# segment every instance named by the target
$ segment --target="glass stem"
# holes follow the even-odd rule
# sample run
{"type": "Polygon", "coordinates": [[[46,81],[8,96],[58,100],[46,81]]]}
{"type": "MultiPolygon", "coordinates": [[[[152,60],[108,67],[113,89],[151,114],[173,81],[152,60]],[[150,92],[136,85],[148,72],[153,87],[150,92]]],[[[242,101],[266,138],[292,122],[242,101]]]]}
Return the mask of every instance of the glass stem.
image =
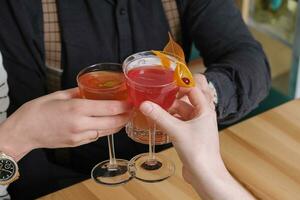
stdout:
{"type": "Polygon", "coordinates": [[[149,129],[149,154],[147,162],[148,164],[152,164],[152,165],[156,164],[155,151],[155,142],[156,138],[155,140],[156,134],[156,124],[153,122],[149,120],[148,119],[149,123],[149,126],[150,124],[149,129]]]}
{"type": "Polygon", "coordinates": [[[107,137],[108,141],[109,155],[109,163],[111,166],[116,165],[115,149],[114,148],[114,138],[113,133],[112,135],[108,135],[107,137]]]}

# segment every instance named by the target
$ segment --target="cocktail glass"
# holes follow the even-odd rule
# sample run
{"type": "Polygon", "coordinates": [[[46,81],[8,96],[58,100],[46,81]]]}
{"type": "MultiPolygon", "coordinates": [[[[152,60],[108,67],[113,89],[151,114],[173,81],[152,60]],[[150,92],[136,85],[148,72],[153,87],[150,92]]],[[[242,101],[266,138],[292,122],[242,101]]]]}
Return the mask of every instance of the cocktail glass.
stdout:
{"type": "MultiPolygon", "coordinates": [[[[122,67],[120,64],[110,63],[102,63],[93,65],[84,69],[79,73],[77,77],[77,81],[80,91],[82,98],[96,100],[127,100],[127,90],[124,75],[121,71],[122,67]]],[[[116,185],[128,182],[132,177],[127,168],[128,165],[128,161],[123,159],[116,159],[115,155],[114,140],[114,136],[112,135],[107,136],[108,141],[109,155],[109,160],[106,160],[98,164],[92,169],[91,174],[92,179],[101,184],[110,185],[116,185]]]]}
{"type": "Polygon", "coordinates": [[[141,103],[145,101],[151,101],[159,105],[166,110],[172,105],[174,101],[179,88],[174,80],[174,71],[176,67],[177,59],[171,55],[167,55],[171,63],[169,70],[162,66],[161,61],[152,51],[147,51],[145,52],[141,52],[130,56],[123,62],[123,70],[125,75],[129,98],[135,108],[135,112],[133,117],[125,129],[130,137],[135,136],[135,140],[139,142],[140,138],[145,136],[144,133],[139,131],[148,129],[148,133],[149,153],[140,154],[131,159],[129,165],[129,171],[137,179],[147,182],[156,182],[164,180],[171,176],[175,172],[175,167],[172,161],[161,155],[155,155],[156,133],[157,128],[155,123],[149,119],[147,119],[147,123],[143,122],[143,116],[145,118],[138,110],[141,103]],[[138,136],[140,132],[143,136],[138,136]],[[137,125],[138,120],[142,120],[138,123],[137,125]]]}

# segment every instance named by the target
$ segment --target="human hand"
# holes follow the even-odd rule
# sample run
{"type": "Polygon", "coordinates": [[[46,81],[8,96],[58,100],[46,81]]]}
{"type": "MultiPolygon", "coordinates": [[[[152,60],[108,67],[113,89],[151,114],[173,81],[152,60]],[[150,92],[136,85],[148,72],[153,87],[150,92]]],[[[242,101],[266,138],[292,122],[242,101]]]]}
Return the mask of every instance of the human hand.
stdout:
{"type": "Polygon", "coordinates": [[[178,117],[176,118],[171,115],[156,104],[149,102],[145,102],[141,105],[140,109],[145,115],[149,117],[165,132],[170,136],[173,144],[179,156],[183,163],[183,174],[187,181],[191,183],[193,180],[191,174],[199,173],[199,170],[205,171],[207,169],[212,170],[220,167],[224,167],[220,154],[219,145],[219,138],[217,126],[216,115],[213,104],[208,103],[207,98],[201,90],[197,88],[193,88],[186,92],[188,99],[191,104],[187,103],[183,100],[177,99],[171,109],[173,113],[178,117]]]}
{"type": "Polygon", "coordinates": [[[200,88],[193,88],[185,91],[190,103],[180,99],[176,100],[171,109],[176,117],[173,116],[156,104],[149,102],[143,102],[140,107],[140,109],[144,114],[146,116],[152,119],[156,124],[160,126],[162,130],[170,136],[173,144],[183,164],[183,178],[192,185],[203,199],[245,199],[250,200],[254,199],[252,195],[239,184],[230,174],[225,167],[220,154],[219,143],[219,138],[217,126],[216,114],[214,110],[214,105],[210,104],[207,98],[200,88]]]}
{"type": "MultiPolygon", "coordinates": [[[[202,92],[206,98],[209,105],[215,109],[214,96],[214,91],[209,87],[207,79],[206,79],[205,75],[198,73],[199,74],[194,74],[193,76],[196,83],[196,87],[202,91],[202,92]]],[[[180,99],[188,103],[190,103],[186,94],[190,91],[190,88],[180,88],[179,93],[178,91],[177,99],[180,99]]]]}
{"type": "Polygon", "coordinates": [[[33,149],[38,148],[49,148],[70,147],[77,146],[91,142],[103,136],[117,132],[126,124],[129,118],[129,112],[132,107],[125,102],[117,101],[101,101],[95,100],[79,99],[79,90],[77,88],[69,90],[56,92],[52,94],[36,99],[25,104],[19,109],[0,126],[0,144],[1,150],[13,157],[17,160],[24,155],[33,149]]]}

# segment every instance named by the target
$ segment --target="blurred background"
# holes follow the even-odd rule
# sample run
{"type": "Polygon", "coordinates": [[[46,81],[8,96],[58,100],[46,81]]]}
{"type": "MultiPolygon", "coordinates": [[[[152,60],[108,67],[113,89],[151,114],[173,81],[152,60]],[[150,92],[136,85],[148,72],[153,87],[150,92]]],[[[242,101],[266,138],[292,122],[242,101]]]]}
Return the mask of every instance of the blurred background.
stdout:
{"type": "MultiPolygon", "coordinates": [[[[300,10],[298,6],[298,0],[235,0],[238,7],[241,11],[244,20],[254,36],[262,45],[267,55],[271,66],[272,80],[272,88],[268,97],[262,102],[258,108],[247,116],[247,118],[267,110],[286,102],[294,98],[300,97],[300,70],[298,73],[300,50],[300,18],[299,14],[300,10]]],[[[198,59],[199,53],[193,48],[191,59],[193,60],[191,63],[198,59]]]]}

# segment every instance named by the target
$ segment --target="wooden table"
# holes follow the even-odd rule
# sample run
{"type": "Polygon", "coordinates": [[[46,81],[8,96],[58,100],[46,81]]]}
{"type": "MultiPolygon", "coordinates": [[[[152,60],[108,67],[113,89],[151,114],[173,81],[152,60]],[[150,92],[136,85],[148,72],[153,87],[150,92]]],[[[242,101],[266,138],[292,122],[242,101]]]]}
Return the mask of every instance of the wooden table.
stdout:
{"type": "Polygon", "coordinates": [[[200,199],[197,194],[190,185],[184,182],[181,175],[181,167],[182,165],[173,147],[172,149],[167,150],[162,153],[170,158],[174,161],[176,166],[176,170],[175,175],[165,181],[158,183],[144,183],[137,180],[133,180],[126,184],[119,186],[112,187],[100,185],[91,180],[88,180],[70,187],[51,194],[40,199],[47,200],[157,200],[176,200],[174,199],[183,200],[198,200],[200,199]]]}
{"type": "MultiPolygon", "coordinates": [[[[231,127],[221,132],[221,149],[223,158],[229,170],[235,178],[239,181],[259,199],[286,200],[293,200],[300,199],[300,100],[295,100],[262,114],[231,127]]],[[[175,162],[177,167],[175,176],[166,181],[154,184],[148,184],[135,180],[125,185],[111,188],[99,185],[90,180],[88,180],[60,191],[54,193],[42,198],[45,200],[54,200],[58,199],[69,200],[85,199],[98,200],[135,200],[139,199],[144,200],[192,200],[200,199],[191,187],[182,180],[181,173],[181,164],[173,148],[161,153],[170,157],[175,162]]]]}
{"type": "Polygon", "coordinates": [[[300,100],[295,100],[231,127],[225,130],[221,135],[222,156],[230,172],[259,199],[286,200],[296,200],[300,199],[300,100]]]}

